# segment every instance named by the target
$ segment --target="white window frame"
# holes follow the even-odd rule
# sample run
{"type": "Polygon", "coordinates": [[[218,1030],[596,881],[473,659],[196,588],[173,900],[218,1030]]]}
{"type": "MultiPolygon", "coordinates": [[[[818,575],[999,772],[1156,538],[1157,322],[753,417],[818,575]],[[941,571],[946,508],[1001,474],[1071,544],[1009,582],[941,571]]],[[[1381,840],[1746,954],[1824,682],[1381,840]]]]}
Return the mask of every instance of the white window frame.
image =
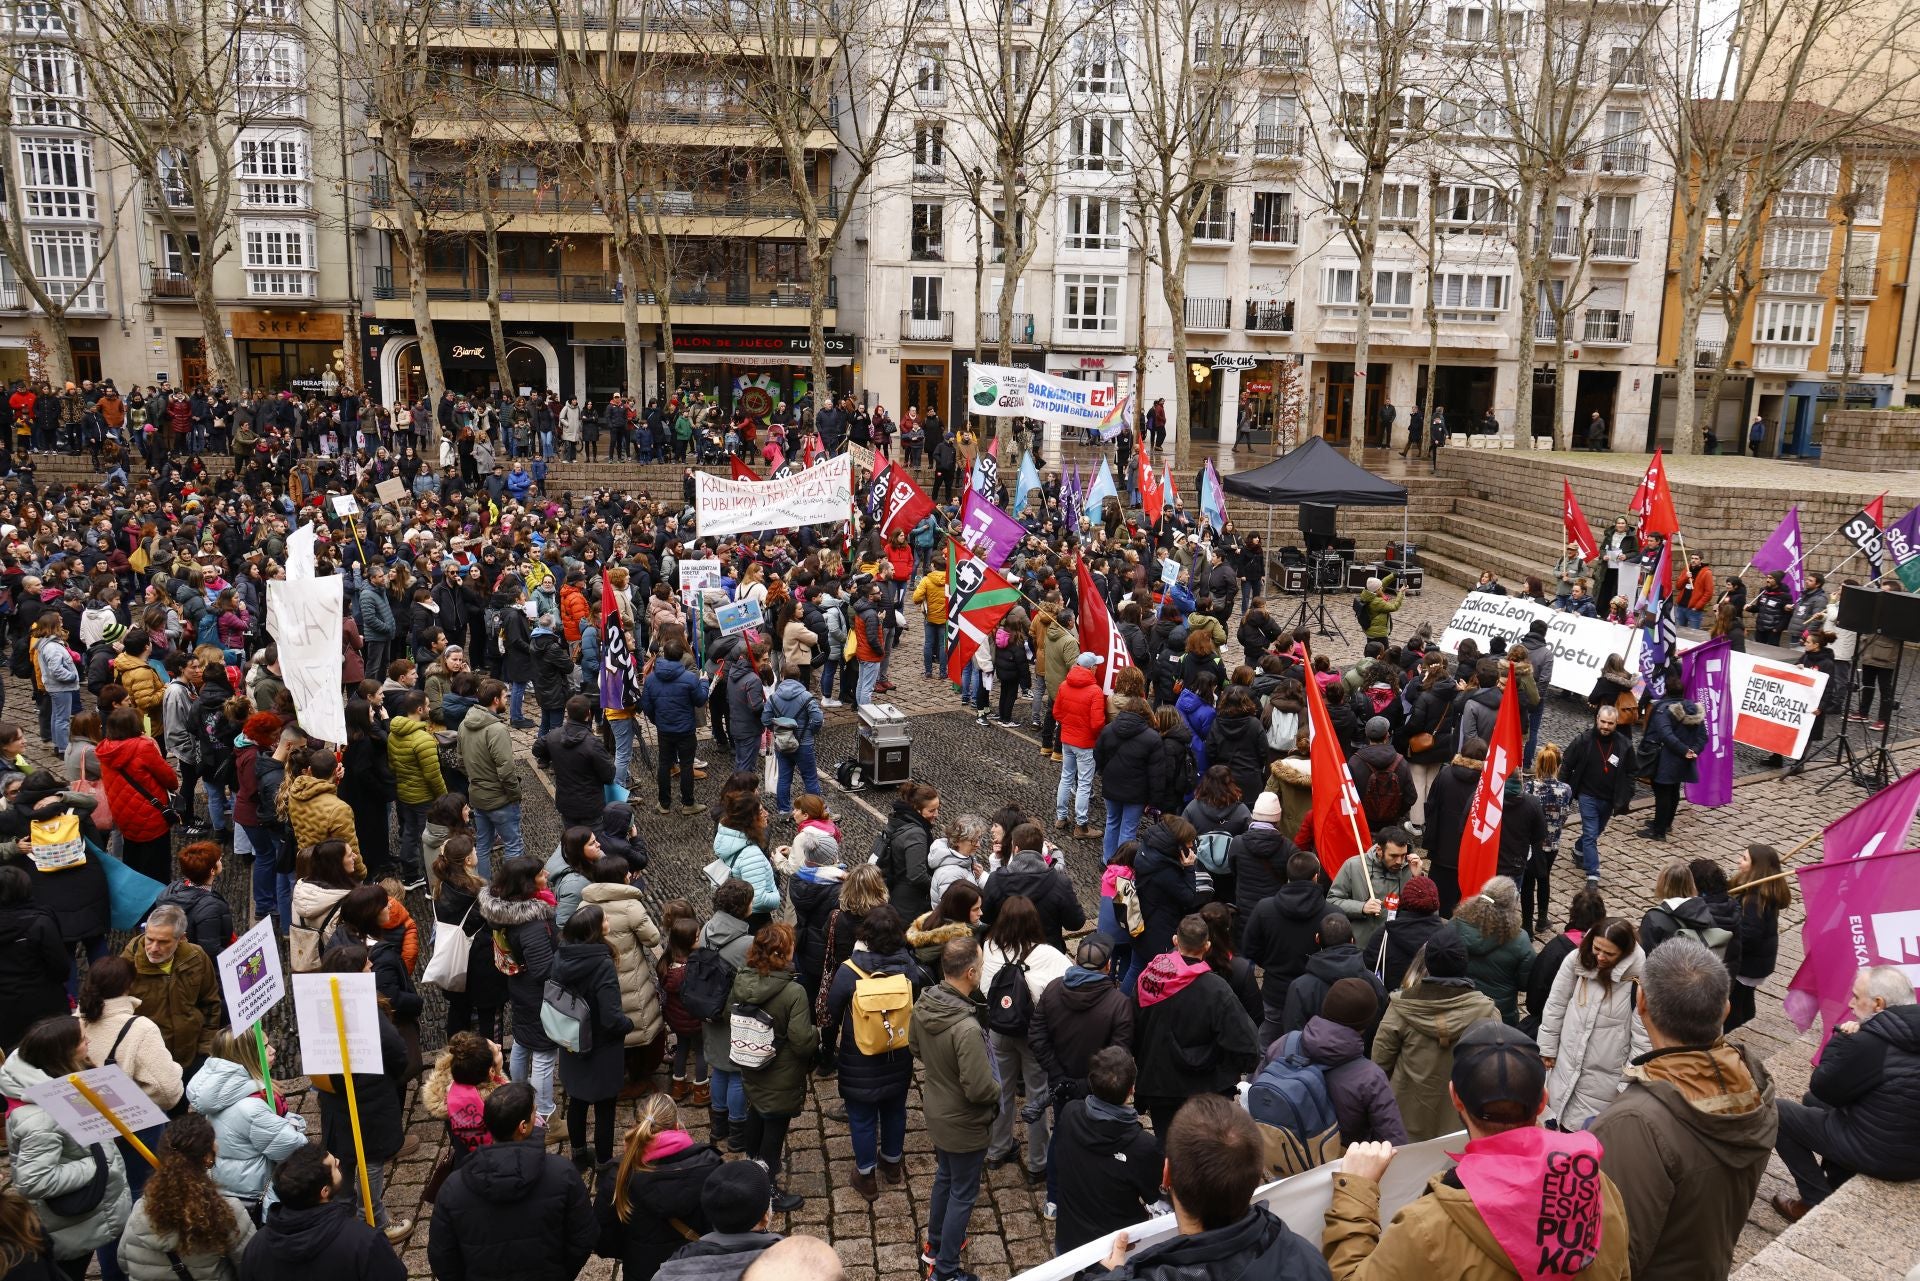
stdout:
{"type": "Polygon", "coordinates": [[[1069,122],[1068,168],[1074,171],[1094,173],[1119,173],[1123,167],[1124,124],[1121,117],[1109,115],[1089,115],[1078,117],[1069,122]]]}
{"type": "Polygon", "coordinates": [[[1120,274],[1073,272],[1059,273],[1060,286],[1059,321],[1061,330],[1069,332],[1119,333],[1125,276],[1120,274]]]}
{"type": "Polygon", "coordinates": [[[915,50],[916,67],[914,85],[915,93],[925,100],[937,99],[944,100],[947,90],[944,64],[948,56],[948,46],[943,42],[916,43],[915,50]]]}
{"type": "Polygon", "coordinates": [[[239,222],[242,262],[247,280],[247,295],[254,297],[312,297],[317,269],[314,227],[308,222],[297,220],[243,219],[239,222]]]}
{"type": "Polygon", "coordinates": [[[1824,272],[1830,261],[1834,237],[1832,229],[1827,226],[1774,225],[1767,227],[1763,242],[1762,269],[1824,272]]]}
{"type": "Polygon", "coordinates": [[[914,200],[910,206],[909,256],[912,261],[945,261],[944,202],[937,200],[914,200]],[[923,228],[929,238],[928,245],[931,254],[925,257],[914,251],[914,241],[922,234],[923,228]],[[930,216],[923,218],[922,209],[931,211],[930,216]]]}
{"type": "Polygon", "coordinates": [[[1817,342],[1824,306],[1821,302],[1762,299],[1756,305],[1752,340],[1757,344],[1812,346],[1817,342]]]}
{"type": "Polygon", "coordinates": [[[13,127],[81,128],[82,77],[78,61],[69,47],[55,44],[22,46],[17,55],[19,74],[12,89],[13,127]]]}
{"type": "Polygon", "coordinates": [[[182,248],[181,238],[169,232],[161,231],[159,239],[158,261],[161,270],[171,276],[184,279],[192,274],[199,254],[197,233],[188,233],[186,239],[194,242],[190,248],[182,248]]]}
{"type": "Polygon", "coordinates": [[[1077,63],[1074,69],[1073,90],[1075,94],[1096,97],[1116,96],[1125,93],[1124,71],[1120,60],[1108,50],[1095,55],[1091,54],[1077,63]]]}
{"type": "Polygon", "coordinates": [[[305,132],[297,130],[244,129],[236,140],[241,205],[248,208],[301,209],[310,208],[311,146],[305,132]]]}
{"type": "Polygon", "coordinates": [[[18,0],[10,6],[13,30],[21,33],[68,34],[74,25],[73,11],[70,6],[57,0],[18,0]]]}
{"type": "Polygon", "coordinates": [[[230,0],[228,7],[230,20],[247,25],[298,25],[301,17],[298,0],[230,0]]]}
{"type": "Polygon", "coordinates": [[[910,277],[909,317],[914,321],[940,321],[944,308],[944,276],[916,274],[910,277]]]}
{"type": "Polygon", "coordinates": [[[105,311],[105,281],[93,269],[99,260],[101,241],[99,231],[61,228],[30,228],[28,232],[28,249],[35,275],[51,297],[68,302],[71,310],[105,311]],[[87,281],[90,272],[94,277],[87,281]]]}
{"type": "Polygon", "coordinates": [[[1866,162],[1855,160],[1850,163],[1849,190],[1859,196],[1854,215],[1855,225],[1879,225],[1883,220],[1889,176],[1889,167],[1883,162],[1866,162]]]}
{"type": "Polygon", "coordinates": [[[1433,287],[1435,307],[1444,311],[1499,312],[1506,310],[1510,293],[1510,278],[1504,273],[1446,271],[1435,274],[1433,287]]]}
{"type": "Polygon", "coordinates": [[[281,35],[242,34],[235,66],[237,82],[236,107],[242,116],[296,116],[305,114],[304,82],[306,71],[305,51],[298,41],[281,35]]]}
{"type": "Polygon", "coordinates": [[[1842,356],[1842,337],[1847,325],[1850,312],[1852,325],[1849,347],[1855,354],[1864,353],[1867,339],[1870,307],[1865,304],[1857,304],[1847,307],[1836,304],[1829,343],[1829,360],[1842,356]]]}
{"type": "Polygon", "coordinates": [[[93,151],[89,138],[22,136],[18,138],[19,173],[24,213],[30,219],[68,222],[97,221],[98,207],[94,184],[93,151]]]}
{"type": "Polygon", "coordinates": [[[1505,229],[1513,219],[1510,194],[1504,189],[1494,185],[1464,182],[1448,182],[1439,187],[1440,208],[1436,212],[1436,221],[1441,229],[1505,229]],[[1464,206],[1464,217],[1455,213],[1464,206]]]}
{"type": "Polygon", "coordinates": [[[913,164],[916,176],[938,176],[945,168],[944,123],[937,121],[920,121],[915,125],[913,164]]]}
{"type": "Polygon", "coordinates": [[[1068,195],[1063,202],[1063,248],[1075,252],[1109,252],[1124,251],[1126,247],[1126,231],[1123,208],[1119,200],[1096,195],[1068,195]]]}

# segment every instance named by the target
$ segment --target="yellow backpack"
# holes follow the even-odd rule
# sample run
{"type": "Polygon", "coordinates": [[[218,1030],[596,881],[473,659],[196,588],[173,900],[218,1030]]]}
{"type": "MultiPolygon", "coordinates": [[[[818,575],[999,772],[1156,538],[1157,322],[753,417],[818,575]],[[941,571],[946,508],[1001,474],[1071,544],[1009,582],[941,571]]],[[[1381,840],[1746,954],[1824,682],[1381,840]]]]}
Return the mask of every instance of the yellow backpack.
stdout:
{"type": "Polygon", "coordinates": [[[848,967],[857,977],[851,1002],[853,1039],[861,1054],[873,1056],[907,1048],[914,993],[910,981],[905,974],[870,974],[849,962],[848,967]]]}

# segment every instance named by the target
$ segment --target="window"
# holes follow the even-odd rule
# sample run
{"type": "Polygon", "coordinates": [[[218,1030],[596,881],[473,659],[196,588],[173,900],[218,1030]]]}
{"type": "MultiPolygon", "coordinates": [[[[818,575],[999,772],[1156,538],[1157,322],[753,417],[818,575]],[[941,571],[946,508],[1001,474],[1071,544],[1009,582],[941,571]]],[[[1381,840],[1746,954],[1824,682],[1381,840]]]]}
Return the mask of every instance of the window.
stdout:
{"type": "Polygon", "coordinates": [[[916,92],[924,100],[943,100],[946,92],[944,65],[948,50],[944,43],[917,45],[915,49],[916,67],[914,87],[916,92]]]}
{"type": "Polygon", "coordinates": [[[1869,164],[1856,161],[1851,164],[1848,195],[1856,224],[1878,224],[1882,219],[1888,173],[1886,164],[1869,164]]]}
{"type": "Polygon", "coordinates": [[[803,246],[800,242],[759,240],[754,245],[756,279],[763,283],[777,285],[811,282],[811,267],[803,246]]]}
{"type": "Polygon", "coordinates": [[[1073,86],[1074,93],[1092,95],[1111,95],[1125,92],[1120,62],[1109,54],[1102,53],[1079,63],[1075,68],[1073,86]]]}
{"type": "Polygon", "coordinates": [[[937,201],[914,201],[912,207],[911,258],[916,261],[944,261],[943,224],[943,204],[937,201]]]}
{"type": "Polygon", "coordinates": [[[1222,185],[1208,184],[1194,193],[1193,202],[1200,207],[1194,223],[1193,237],[1197,241],[1225,241],[1232,239],[1232,223],[1227,205],[1227,191],[1222,185]]]}
{"type": "Polygon", "coordinates": [[[937,123],[921,123],[915,127],[914,168],[916,178],[937,176],[944,167],[944,125],[937,123]]]}
{"type": "Polygon", "coordinates": [[[1724,178],[1717,190],[1714,201],[1714,209],[1723,220],[1736,220],[1742,216],[1746,187],[1746,173],[1744,168],[1736,168],[1724,178]]]}
{"type": "Polygon", "coordinates": [[[1781,192],[1773,202],[1772,215],[1782,218],[1827,219],[1832,198],[1838,187],[1838,165],[1832,158],[1816,156],[1804,161],[1789,174],[1781,192]]]}
{"type": "Polygon", "coordinates": [[[1831,230],[1825,227],[1797,227],[1777,226],[1768,228],[1764,243],[1762,264],[1764,268],[1823,272],[1827,266],[1832,239],[1831,230]]]}
{"type": "Polygon", "coordinates": [[[304,115],[304,97],[299,91],[304,79],[304,58],[302,48],[292,40],[269,36],[242,36],[237,61],[237,110],[244,115],[304,115]]]}
{"type": "Polygon", "coordinates": [[[248,131],[239,138],[241,198],[243,206],[305,209],[308,203],[307,143],[304,134],[248,131]]]}
{"type": "Polygon", "coordinates": [[[1644,86],[1647,82],[1644,59],[1640,49],[1628,46],[1615,46],[1608,51],[1607,82],[1615,86],[1634,87],[1644,86]]]}
{"type": "Polygon", "coordinates": [[[67,5],[46,0],[19,0],[13,5],[14,25],[15,31],[60,34],[68,32],[72,26],[72,14],[67,5]]]}
{"type": "Polygon", "coordinates": [[[100,238],[98,232],[87,230],[33,230],[28,231],[29,251],[34,273],[52,298],[68,301],[73,309],[101,311],[105,309],[105,285],[94,271],[99,258],[100,238]]]}
{"type": "Polygon", "coordinates": [[[1219,30],[1204,26],[1195,33],[1193,64],[1196,68],[1217,65],[1230,68],[1235,66],[1238,52],[1236,33],[1230,26],[1219,30]]]}
{"type": "Polygon", "coordinates": [[[1437,307],[1450,310],[1499,311],[1507,307],[1508,279],[1506,275],[1444,272],[1434,277],[1434,302],[1437,307]]]}
{"type": "Polygon", "coordinates": [[[200,257],[200,242],[197,234],[189,234],[183,238],[164,232],[161,237],[161,266],[169,276],[182,277],[192,274],[200,257]]]}
{"type": "Polygon", "coordinates": [[[943,279],[937,276],[916,276],[911,277],[911,308],[910,315],[913,320],[928,321],[940,319],[942,314],[942,301],[943,279]]]}
{"type": "Polygon", "coordinates": [[[1263,67],[1294,71],[1303,70],[1306,62],[1307,44],[1306,37],[1297,35],[1283,36],[1277,32],[1269,31],[1261,34],[1259,63],[1263,67]]]}
{"type": "MultiPolygon", "coordinates": [[[[1381,184],[1381,218],[1383,222],[1414,222],[1419,218],[1421,188],[1418,183],[1389,182],[1381,184]]],[[[1339,183],[1335,195],[1336,206],[1343,211],[1358,214],[1362,212],[1359,208],[1363,191],[1363,183],[1357,180],[1346,180],[1339,183]]]]}
{"type": "Polygon", "coordinates": [[[1604,130],[1601,161],[1603,172],[1636,173],[1644,171],[1647,145],[1642,136],[1644,117],[1639,110],[1611,109],[1605,113],[1603,125],[1604,130]]]}
{"type": "Polygon", "coordinates": [[[1357,267],[1348,266],[1344,267],[1328,267],[1323,269],[1321,302],[1331,305],[1354,305],[1357,301],[1357,267]]]}
{"type": "Polygon", "coordinates": [[[1071,170],[1091,172],[1120,172],[1122,165],[1122,121],[1117,117],[1088,116],[1076,118],[1069,125],[1069,146],[1068,165],[1071,170]]]}
{"type": "Polygon", "coordinates": [[[1487,8],[1478,6],[1452,5],[1447,8],[1446,15],[1446,38],[1451,41],[1478,42],[1489,40],[1497,33],[1497,23],[1495,17],[1487,8]]]}
{"type": "Polygon", "coordinates": [[[1503,228],[1512,219],[1508,194],[1498,187],[1463,184],[1445,184],[1440,187],[1437,217],[1442,224],[1454,224],[1456,229],[1460,227],[1484,227],[1503,228]]]}
{"type": "Polygon", "coordinates": [[[1760,343],[1810,344],[1816,341],[1823,305],[1813,302],[1762,301],[1757,307],[1753,340],[1760,343]]]}
{"type": "Polygon", "coordinates": [[[1410,305],[1411,299],[1413,273],[1409,270],[1376,269],[1375,294],[1374,303],[1376,307],[1404,307],[1410,305]]]}
{"type": "Polygon", "coordinates": [[[430,273],[465,274],[468,262],[468,242],[463,238],[451,236],[428,236],[425,245],[425,269],[430,273]]]}
{"type": "Polygon", "coordinates": [[[1384,109],[1387,129],[1394,133],[1421,129],[1426,119],[1427,99],[1423,94],[1411,92],[1395,96],[1384,104],[1364,93],[1349,91],[1342,94],[1343,125],[1350,135],[1368,133],[1372,129],[1376,112],[1384,109]]]}
{"type": "Polygon", "coordinates": [[[296,0],[235,0],[229,7],[235,21],[257,25],[296,25],[300,19],[296,0]]]}
{"type": "MultiPolygon", "coordinates": [[[[1410,269],[1376,269],[1374,307],[1404,307],[1410,305],[1413,273],[1410,269]]],[[[1357,303],[1357,266],[1329,266],[1323,269],[1321,301],[1326,304],[1351,306],[1357,303]]]]}
{"type": "Polygon", "coordinates": [[[1061,329],[1069,331],[1115,333],[1119,332],[1122,278],[1118,275],[1075,273],[1062,273],[1062,293],[1060,313],[1061,329]]]}
{"type": "Polygon", "coordinates": [[[313,228],[306,223],[242,220],[240,224],[244,266],[246,270],[248,295],[258,297],[307,297],[313,293],[314,253],[313,228]]]}
{"type": "Polygon", "coordinates": [[[1867,323],[1868,309],[1864,307],[1837,307],[1830,341],[1829,372],[1837,372],[1844,367],[1850,366],[1853,373],[1862,369],[1862,356],[1867,340],[1867,323]]]}
{"type": "Polygon", "coordinates": [[[1870,297],[1877,294],[1877,273],[1879,238],[1879,232],[1854,230],[1844,241],[1844,275],[1837,291],[1855,297],[1870,297]]]}
{"type": "MultiPolygon", "coordinates": [[[[995,201],[990,220],[992,253],[991,260],[995,262],[1005,262],[1007,255],[1006,229],[1008,222],[1003,201],[995,201]]],[[[1031,246],[1026,207],[1017,202],[1012,223],[1016,242],[1023,253],[1031,246]]]]}
{"type": "Polygon", "coordinates": [[[1251,228],[1250,237],[1255,244],[1292,244],[1298,241],[1297,221],[1292,208],[1292,193],[1284,191],[1255,191],[1252,198],[1251,228]]]}
{"type": "Polygon", "coordinates": [[[20,138],[21,182],[26,217],[32,218],[72,220],[93,220],[97,213],[93,181],[91,142],[84,138],[20,138]]]}
{"type": "Polygon", "coordinates": [[[13,91],[14,124],[74,128],[81,125],[79,106],[80,80],[77,64],[70,50],[61,46],[26,46],[19,53],[18,72],[13,91]]]}
{"type": "Polygon", "coordinates": [[[1122,203],[1117,200],[1083,196],[1071,196],[1065,200],[1065,249],[1082,251],[1117,251],[1125,248],[1125,231],[1122,220],[1122,203]]]}
{"type": "Polygon", "coordinates": [[[504,234],[500,237],[498,252],[500,270],[504,273],[540,275],[557,272],[560,265],[560,252],[558,244],[548,236],[504,234]]]}

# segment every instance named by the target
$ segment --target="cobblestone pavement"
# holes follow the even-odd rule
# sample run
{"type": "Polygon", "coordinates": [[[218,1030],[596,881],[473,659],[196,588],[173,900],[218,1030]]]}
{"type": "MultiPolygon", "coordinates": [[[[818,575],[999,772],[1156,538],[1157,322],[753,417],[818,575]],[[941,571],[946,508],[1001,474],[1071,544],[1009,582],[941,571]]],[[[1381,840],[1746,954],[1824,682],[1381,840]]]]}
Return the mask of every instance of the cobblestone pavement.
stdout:
{"type": "MultiPolygon", "coordinates": [[[[824,1116],[836,1097],[832,1081],[815,1080],[807,1107],[790,1130],[788,1186],[806,1202],[791,1216],[777,1216],[775,1229],[824,1235],[845,1260],[849,1281],[877,1281],[912,1275],[933,1172],[917,1091],[910,1099],[905,1188],[885,1190],[871,1207],[849,1185],[851,1150],[846,1126],[824,1116]]],[[[1750,765],[1743,773],[1732,806],[1720,814],[1681,808],[1671,841],[1659,845],[1633,837],[1633,821],[1617,823],[1603,838],[1603,885],[1614,911],[1635,920],[1648,907],[1657,870],[1673,857],[1712,856],[1730,867],[1746,842],[1765,840],[1787,851],[1866,795],[1846,780],[1823,791],[1837,771],[1819,764],[1790,780],[1750,765]]],[[[941,788],[944,814],[992,812],[1008,802],[1048,818],[1058,773],[1029,726],[978,725],[943,680],[924,680],[917,669],[917,630],[909,630],[907,648],[894,665],[892,700],[912,717],[914,772],[941,788]]],[[[995,1281],[1051,1257],[1051,1226],[1042,1216],[1044,1197],[1012,1166],[988,1173],[974,1220],[967,1265],[995,1281]]],[[[653,855],[647,886],[652,905],[684,895],[705,911],[709,900],[701,867],[711,858],[709,819],[653,813],[649,773],[636,761],[643,778],[635,797],[641,830],[653,855]]],[[[1803,1091],[1812,1039],[1798,1035],[1780,1012],[1779,998],[1801,957],[1798,904],[1783,918],[1779,969],[1763,989],[1760,1019],[1735,1034],[1771,1065],[1784,1098],[1803,1091]]],[[[391,1171],[386,1196],[392,1215],[421,1220],[402,1252],[411,1277],[428,1277],[426,1207],[419,1199],[443,1137],[439,1123],[411,1102],[407,1122],[422,1148],[391,1171]]],[[[831,782],[831,767],[854,749],[855,714],[831,711],[818,756],[830,806],[840,818],[850,858],[868,851],[892,800],[883,790],[850,795],[831,782]]],[[[525,758],[526,847],[535,852],[552,849],[560,833],[545,777],[525,758]]],[[[1766,1204],[1770,1193],[1792,1189],[1776,1158],[1742,1239],[1739,1258],[1747,1259],[1785,1226],[1766,1204]]],[[[1067,840],[1066,863],[1084,905],[1097,903],[1098,842],[1067,840]]],[[[1441,626],[1459,598],[1459,591],[1436,584],[1400,612],[1398,629],[1429,621],[1441,626]]],[[[1564,741],[1586,723],[1577,699],[1551,702],[1544,734],[1564,741]]],[[[704,801],[716,798],[725,776],[724,755],[708,739],[700,751],[713,765],[697,792],[704,801]]],[[[298,1065],[284,1007],[272,1022],[282,1064],[298,1065]]],[[[243,867],[228,868],[228,896],[244,917],[249,900],[243,867]]],[[[442,1012],[437,994],[427,991],[425,1043],[439,1045],[442,1012]]],[[[1557,918],[1579,881],[1570,866],[1558,875],[1553,900],[1557,918]]],[[[297,1080],[294,1097],[319,1131],[316,1102],[297,1080]]],[[[1347,641],[1327,641],[1331,654],[1345,658],[1358,650],[1359,641],[1349,625],[1347,641]]],[[[409,900],[430,942],[431,913],[422,893],[409,900]]],[[[1920,744],[1896,753],[1901,771],[1920,766],[1920,744]]],[[[27,691],[8,679],[9,702],[17,710],[31,705],[27,691]]],[[[615,1265],[596,1258],[584,1275],[609,1277],[615,1265]]],[[[703,1138],[705,1116],[689,1112],[685,1120],[703,1138]]],[[[534,735],[521,730],[515,742],[525,757],[534,735]]],[[[622,1104],[622,1123],[631,1121],[633,1104],[622,1104]]],[[[1347,604],[1329,598],[1329,617],[1347,604]]]]}

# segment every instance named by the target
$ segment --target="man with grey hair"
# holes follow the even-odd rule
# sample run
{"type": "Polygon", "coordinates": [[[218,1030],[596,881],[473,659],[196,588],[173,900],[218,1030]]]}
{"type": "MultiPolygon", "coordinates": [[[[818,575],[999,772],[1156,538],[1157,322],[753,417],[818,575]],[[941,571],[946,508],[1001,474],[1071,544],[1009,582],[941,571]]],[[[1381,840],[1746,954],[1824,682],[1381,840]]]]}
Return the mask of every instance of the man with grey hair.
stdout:
{"type": "Polygon", "coordinates": [[[186,940],[187,915],[179,906],[164,904],[152,910],[141,933],[130,939],[121,955],[134,966],[134,980],[129,992],[139,1003],[139,1012],[159,1026],[169,1053],[190,1078],[210,1049],[214,1034],[224,1026],[219,980],[213,960],[204,949],[186,940]]]}
{"type": "Polygon", "coordinates": [[[1725,1040],[1721,1029],[1728,1010],[1729,976],[1723,963],[1701,943],[1680,936],[1645,955],[1636,1007],[1654,1050],[1630,1062],[1619,1097],[1590,1127],[1605,1147],[1600,1166],[1625,1199],[1630,1229],[1630,1266],[1635,1281],[1680,1281],[1729,1275],[1735,1241],[1745,1223],[1779,1130],[1773,1084],[1756,1057],[1725,1040]]]}
{"type": "Polygon", "coordinates": [[[1798,1197],[1772,1196],[1771,1205],[1790,1222],[1798,1220],[1856,1172],[1891,1181],[1920,1179],[1920,1007],[1906,972],[1895,966],[1877,966],[1857,972],[1850,1001],[1852,1018],[1838,1025],[1811,1077],[1809,1091],[1801,1102],[1780,1100],[1777,1149],[1794,1178],[1798,1197]]]}

